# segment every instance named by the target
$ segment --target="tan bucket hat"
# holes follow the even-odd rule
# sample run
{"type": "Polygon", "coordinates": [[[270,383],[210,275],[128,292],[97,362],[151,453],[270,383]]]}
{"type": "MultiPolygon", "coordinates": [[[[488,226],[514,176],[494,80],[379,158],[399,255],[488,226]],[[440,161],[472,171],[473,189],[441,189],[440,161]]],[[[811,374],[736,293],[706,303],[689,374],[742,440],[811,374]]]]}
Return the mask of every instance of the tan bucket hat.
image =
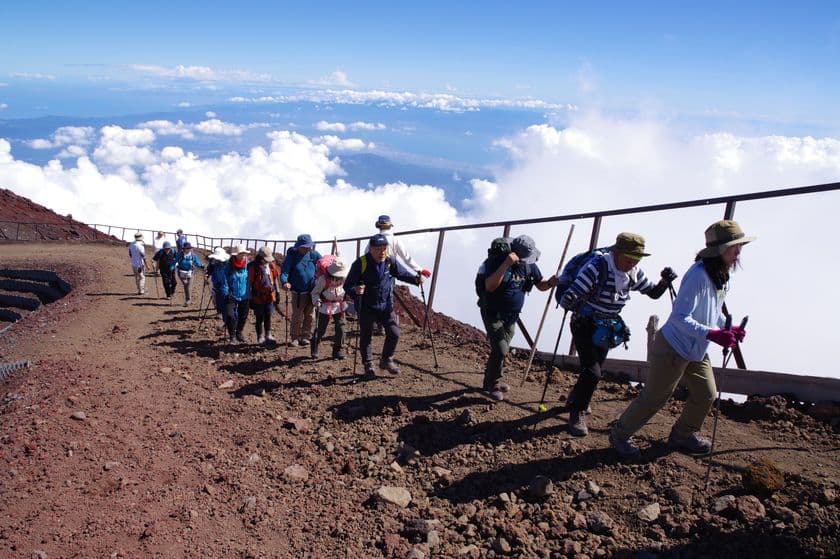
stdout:
{"type": "Polygon", "coordinates": [[[143,240],[143,234],[138,232],[134,236],[135,240],[143,240]]]}
{"type": "Polygon", "coordinates": [[[243,254],[250,254],[250,251],[247,246],[243,244],[239,244],[239,245],[234,246],[231,251],[231,256],[235,256],[243,254]]]}
{"type": "Polygon", "coordinates": [[[739,244],[746,244],[757,239],[757,237],[747,237],[737,222],[730,220],[722,220],[714,223],[705,230],[706,247],[698,252],[698,257],[703,258],[708,258],[721,255],[730,247],[739,244]]]}
{"type": "Polygon", "coordinates": [[[615,244],[610,248],[614,252],[620,252],[632,258],[638,259],[642,257],[650,256],[650,253],[645,253],[645,239],[640,235],[628,232],[622,232],[617,235],[615,244]]]}
{"type": "Polygon", "coordinates": [[[327,273],[331,276],[339,278],[344,278],[348,275],[349,270],[345,262],[341,258],[336,258],[332,264],[327,268],[327,273]]]}
{"type": "Polygon", "coordinates": [[[261,257],[267,262],[271,262],[275,260],[274,256],[271,250],[268,246],[264,246],[259,249],[257,253],[257,257],[261,257]]]}

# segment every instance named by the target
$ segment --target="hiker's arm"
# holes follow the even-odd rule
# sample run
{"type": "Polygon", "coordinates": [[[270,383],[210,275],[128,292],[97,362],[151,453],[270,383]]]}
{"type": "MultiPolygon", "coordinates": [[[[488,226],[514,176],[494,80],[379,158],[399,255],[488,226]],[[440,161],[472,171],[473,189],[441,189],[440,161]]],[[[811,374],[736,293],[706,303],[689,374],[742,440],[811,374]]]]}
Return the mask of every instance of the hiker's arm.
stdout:
{"type": "Polygon", "coordinates": [[[318,306],[320,302],[320,295],[324,288],[326,284],[324,276],[320,276],[316,281],[310,293],[310,295],[313,306],[318,306]]]}
{"type": "Polygon", "coordinates": [[[349,295],[352,300],[359,296],[357,292],[357,288],[360,283],[360,266],[358,258],[351,266],[344,284],[345,292],[349,295]]]}
{"type": "Polygon", "coordinates": [[[504,275],[511,266],[519,261],[519,257],[514,252],[510,252],[505,259],[493,273],[485,279],[485,291],[489,293],[493,292],[501,285],[504,275]]]}
{"type": "Polygon", "coordinates": [[[419,272],[416,272],[408,269],[400,264],[396,260],[392,260],[392,275],[401,281],[415,285],[419,285],[422,281],[422,277],[419,272]]]}
{"type": "Polygon", "coordinates": [[[600,273],[597,265],[591,261],[580,270],[575,279],[566,291],[561,298],[561,305],[564,309],[574,311],[579,307],[581,302],[585,301],[598,283],[600,273]]]}

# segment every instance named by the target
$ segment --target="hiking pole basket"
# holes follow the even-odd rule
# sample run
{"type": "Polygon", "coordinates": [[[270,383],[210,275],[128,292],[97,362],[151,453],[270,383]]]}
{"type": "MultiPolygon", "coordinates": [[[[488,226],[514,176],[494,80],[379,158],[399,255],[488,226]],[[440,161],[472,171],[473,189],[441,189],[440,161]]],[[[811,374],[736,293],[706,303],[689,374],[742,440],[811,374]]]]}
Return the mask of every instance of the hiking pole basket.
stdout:
{"type": "Polygon", "coordinates": [[[422,281],[419,284],[421,292],[422,300],[425,309],[424,326],[424,331],[428,326],[428,334],[432,350],[434,360],[434,364],[435,370],[439,368],[438,360],[436,355],[436,351],[434,343],[432,328],[431,324],[429,320],[429,308],[427,304],[424,287],[422,281]]]}
{"type": "MultiPolygon", "coordinates": [[[[541,334],[544,324],[556,286],[551,287],[537,331],[534,338],[533,343],[524,374],[520,383],[520,389],[524,384],[526,379],[531,369],[537,349],[537,344],[541,334]]],[[[576,225],[571,224],[565,245],[560,259],[555,277],[559,275],[562,269],[573,232],[576,225]]]]}

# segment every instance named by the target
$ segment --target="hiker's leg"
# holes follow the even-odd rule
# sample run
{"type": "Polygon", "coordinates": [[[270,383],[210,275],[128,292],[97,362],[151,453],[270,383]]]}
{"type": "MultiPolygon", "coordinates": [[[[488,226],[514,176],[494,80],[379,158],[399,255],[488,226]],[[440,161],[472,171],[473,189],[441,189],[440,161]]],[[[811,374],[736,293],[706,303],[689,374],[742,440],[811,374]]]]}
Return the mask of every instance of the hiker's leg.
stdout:
{"type": "Polygon", "coordinates": [[[382,352],[381,359],[384,360],[391,358],[394,354],[400,335],[400,330],[395,312],[392,310],[389,312],[381,313],[379,318],[385,333],[385,339],[382,352]]]}
{"type": "Polygon", "coordinates": [[[580,412],[584,411],[589,407],[592,396],[602,375],[601,367],[609,350],[594,345],[592,338],[594,327],[592,320],[587,318],[572,318],[571,328],[575,345],[579,356],[580,370],[577,382],[568,397],[568,405],[572,410],[580,412]]]}
{"type": "Polygon", "coordinates": [[[684,382],[688,389],[689,395],[681,415],[673,427],[673,431],[681,435],[686,435],[700,431],[703,423],[713,405],[716,395],[716,385],[711,363],[707,354],[701,362],[688,362],[683,375],[684,382]]]}
{"type": "Polygon", "coordinates": [[[246,324],[249,310],[249,300],[244,300],[237,303],[237,313],[236,334],[241,335],[244,328],[246,324]]]}
{"type": "Polygon", "coordinates": [[[296,341],[300,338],[302,318],[303,318],[301,305],[301,301],[303,298],[300,293],[292,291],[291,296],[292,315],[290,325],[290,337],[292,341],[296,341]]]}
{"type": "Polygon", "coordinates": [[[346,320],[342,312],[331,316],[332,317],[335,329],[335,336],[333,346],[333,355],[337,354],[343,351],[346,336],[345,332],[346,326],[346,320]]]}
{"type": "Polygon", "coordinates": [[[273,303],[270,301],[264,305],[264,309],[263,320],[264,331],[266,338],[271,334],[272,322],[272,311],[273,303]]]}
{"type": "Polygon", "coordinates": [[[485,367],[483,384],[484,388],[491,388],[502,378],[503,372],[504,360],[510,349],[510,343],[515,331],[515,324],[506,326],[498,313],[482,310],[481,312],[487,335],[490,351],[485,367]]]}
{"type": "Polygon", "coordinates": [[[687,366],[688,362],[676,353],[661,333],[658,331],[650,349],[648,361],[649,367],[648,378],[641,392],[630,404],[622,414],[613,428],[614,435],[622,440],[626,440],[647,423],[667,402],[679,382],[687,366]]]}
{"type": "Polygon", "coordinates": [[[225,322],[228,332],[229,338],[233,339],[235,336],[238,319],[238,302],[232,299],[226,300],[225,311],[225,322]]]}
{"type": "Polygon", "coordinates": [[[315,311],[314,306],[313,306],[310,293],[306,293],[302,294],[302,321],[300,335],[301,339],[308,339],[313,331],[313,323],[315,311]]]}
{"type": "Polygon", "coordinates": [[[255,329],[257,338],[259,342],[263,332],[263,314],[265,313],[265,309],[264,305],[260,304],[255,304],[253,308],[255,319],[255,329]]]}
{"type": "Polygon", "coordinates": [[[359,320],[359,348],[364,365],[371,365],[373,360],[371,343],[372,335],[372,331],[374,320],[374,315],[369,311],[363,310],[359,310],[358,318],[359,320]]]}

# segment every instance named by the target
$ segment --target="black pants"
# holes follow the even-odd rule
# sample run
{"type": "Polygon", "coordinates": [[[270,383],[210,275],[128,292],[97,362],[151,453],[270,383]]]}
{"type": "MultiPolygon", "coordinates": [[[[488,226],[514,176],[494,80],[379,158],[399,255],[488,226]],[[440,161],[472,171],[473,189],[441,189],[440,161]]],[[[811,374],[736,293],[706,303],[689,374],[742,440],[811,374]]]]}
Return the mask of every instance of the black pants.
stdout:
{"type": "Polygon", "coordinates": [[[605,360],[609,350],[595,345],[592,340],[595,327],[593,320],[589,317],[580,317],[573,314],[570,326],[580,362],[580,372],[577,382],[568,397],[569,408],[576,411],[584,411],[589,407],[592,396],[602,376],[601,366],[605,360]]]}
{"type": "Polygon", "coordinates": [[[359,311],[359,319],[360,337],[359,344],[364,364],[369,365],[373,362],[371,338],[374,323],[381,324],[385,331],[385,338],[382,353],[380,359],[385,360],[393,356],[400,336],[400,330],[397,318],[393,310],[383,311],[378,311],[365,309],[359,311]]]}
{"type": "Polygon", "coordinates": [[[261,336],[264,330],[267,336],[271,331],[271,327],[272,309],[273,303],[269,302],[262,304],[253,304],[252,306],[256,321],[256,333],[258,338],[261,336]]]}
{"type": "Polygon", "coordinates": [[[243,329],[246,323],[249,309],[249,300],[238,301],[229,298],[226,302],[225,322],[228,330],[229,337],[234,337],[237,333],[241,335],[243,329]]]}
{"type": "Polygon", "coordinates": [[[174,270],[160,270],[161,280],[162,281],[166,297],[170,297],[174,294],[176,287],[176,278],[174,270]]]}

